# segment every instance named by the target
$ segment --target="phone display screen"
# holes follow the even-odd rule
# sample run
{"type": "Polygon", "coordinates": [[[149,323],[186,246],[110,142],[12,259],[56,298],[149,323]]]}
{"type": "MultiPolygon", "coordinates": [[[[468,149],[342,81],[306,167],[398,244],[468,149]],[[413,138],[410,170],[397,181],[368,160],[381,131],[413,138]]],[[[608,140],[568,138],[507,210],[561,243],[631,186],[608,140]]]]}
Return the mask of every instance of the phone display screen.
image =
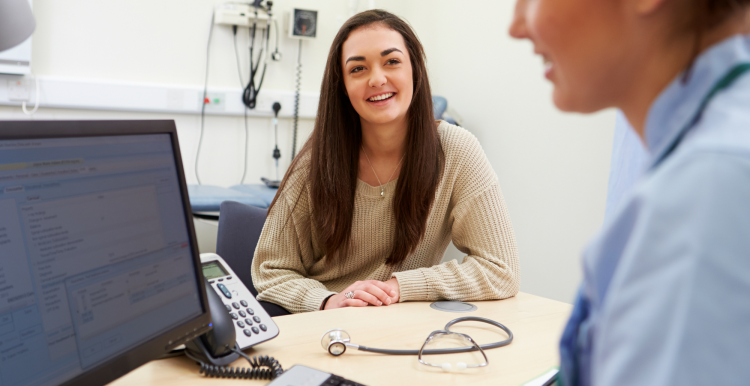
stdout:
{"type": "Polygon", "coordinates": [[[229,274],[223,266],[217,261],[212,261],[207,263],[202,264],[202,270],[205,278],[209,280],[214,279],[220,277],[228,276],[229,274]]]}

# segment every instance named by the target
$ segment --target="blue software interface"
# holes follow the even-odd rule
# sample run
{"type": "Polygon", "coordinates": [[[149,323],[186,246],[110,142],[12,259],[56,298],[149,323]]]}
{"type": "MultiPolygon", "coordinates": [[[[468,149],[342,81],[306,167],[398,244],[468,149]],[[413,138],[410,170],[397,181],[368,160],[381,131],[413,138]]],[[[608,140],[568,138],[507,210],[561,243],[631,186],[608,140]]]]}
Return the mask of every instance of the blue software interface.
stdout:
{"type": "Polygon", "coordinates": [[[201,314],[202,309],[170,134],[147,135],[17,140],[0,140],[0,386],[58,384],[201,314]]]}

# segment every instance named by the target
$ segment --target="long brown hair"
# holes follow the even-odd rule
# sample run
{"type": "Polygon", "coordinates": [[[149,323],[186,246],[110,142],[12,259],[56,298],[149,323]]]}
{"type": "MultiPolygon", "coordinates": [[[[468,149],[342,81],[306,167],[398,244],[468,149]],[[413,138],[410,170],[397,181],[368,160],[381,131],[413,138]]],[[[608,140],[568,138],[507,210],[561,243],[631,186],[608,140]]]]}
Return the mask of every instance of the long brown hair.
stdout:
{"type": "Polygon", "coordinates": [[[381,10],[370,10],[358,14],[346,21],[337,34],[330,49],[321,88],[319,104],[313,133],[292,163],[281,184],[279,192],[269,208],[270,213],[284,188],[290,175],[300,166],[300,162],[308,153],[310,158],[308,179],[312,210],[312,224],[318,232],[320,244],[325,249],[327,267],[340,266],[346,259],[350,246],[355,197],[358,176],[359,152],[362,138],[360,118],[345,92],[342,64],[342,46],[353,30],[376,23],[381,24],[401,34],[405,42],[411,62],[413,78],[413,97],[407,113],[408,130],[405,142],[405,156],[393,201],[395,229],[392,249],[386,261],[387,265],[398,265],[415,251],[426,230],[426,225],[442,171],[442,150],[433,115],[432,96],[427,74],[424,50],[416,35],[407,23],[391,13],[381,10]]]}

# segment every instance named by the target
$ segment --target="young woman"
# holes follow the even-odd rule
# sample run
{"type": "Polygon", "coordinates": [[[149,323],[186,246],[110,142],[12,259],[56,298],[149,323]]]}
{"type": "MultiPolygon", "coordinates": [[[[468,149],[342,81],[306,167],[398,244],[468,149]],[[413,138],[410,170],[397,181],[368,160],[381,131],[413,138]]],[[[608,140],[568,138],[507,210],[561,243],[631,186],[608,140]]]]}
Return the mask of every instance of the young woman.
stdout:
{"type": "Polygon", "coordinates": [[[343,307],[382,306],[404,301],[504,299],[515,295],[519,288],[519,267],[513,230],[495,174],[475,137],[462,128],[434,121],[431,95],[422,45],[406,22],[385,11],[375,10],[356,14],[341,27],[331,47],[321,88],[319,108],[313,134],[291,165],[272,204],[254,256],[252,275],[261,300],[275,303],[294,313],[343,307]],[[455,261],[439,264],[450,241],[466,255],[461,264],[455,261]]]}
{"type": "Polygon", "coordinates": [[[750,360],[750,218],[750,34],[750,0],[519,0],[510,35],[531,40],[546,64],[545,75],[554,84],[553,101],[562,110],[588,113],[608,107],[619,107],[650,152],[649,169],[631,191],[584,254],[585,278],[561,342],[561,384],[566,385],[736,385],[747,383],[746,367],[750,360]]]}

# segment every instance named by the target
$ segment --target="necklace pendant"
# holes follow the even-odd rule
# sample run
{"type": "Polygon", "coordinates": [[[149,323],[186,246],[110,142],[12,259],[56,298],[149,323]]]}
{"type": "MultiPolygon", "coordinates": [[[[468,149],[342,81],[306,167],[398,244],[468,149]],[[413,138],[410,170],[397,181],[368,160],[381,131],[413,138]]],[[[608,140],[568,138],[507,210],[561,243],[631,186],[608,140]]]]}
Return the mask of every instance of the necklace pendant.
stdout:
{"type": "Polygon", "coordinates": [[[384,197],[384,190],[381,189],[381,197],[384,197]]]}

